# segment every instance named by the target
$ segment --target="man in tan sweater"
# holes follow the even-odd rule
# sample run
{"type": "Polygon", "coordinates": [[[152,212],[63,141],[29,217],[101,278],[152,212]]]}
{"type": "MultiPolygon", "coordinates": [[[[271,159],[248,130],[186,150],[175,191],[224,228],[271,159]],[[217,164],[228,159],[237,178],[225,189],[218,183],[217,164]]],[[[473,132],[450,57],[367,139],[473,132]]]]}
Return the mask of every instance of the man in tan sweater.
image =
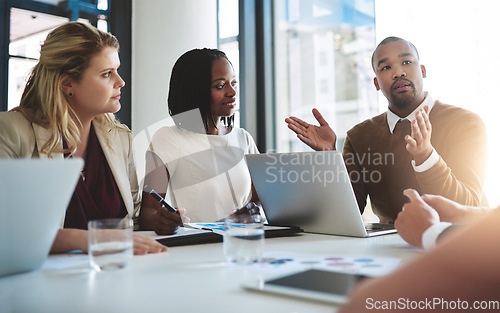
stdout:
{"type": "MultiPolygon", "coordinates": [[[[405,189],[411,188],[422,194],[426,193],[440,195],[462,204],[472,206],[486,205],[483,190],[486,173],[487,143],[485,127],[480,117],[469,111],[433,100],[429,94],[423,91],[423,80],[426,76],[426,68],[420,64],[417,49],[409,41],[396,37],[388,37],[378,45],[372,56],[372,64],[375,74],[374,83],[377,90],[381,90],[388,101],[388,110],[355,126],[347,132],[343,151],[344,161],[348,170],[360,210],[363,212],[369,195],[374,213],[385,223],[393,223],[407,198],[402,194],[405,189]]],[[[318,111],[313,108],[313,114],[319,123],[318,127],[295,117],[287,118],[288,127],[297,134],[298,138],[315,150],[336,150],[336,135],[318,111]]]]}

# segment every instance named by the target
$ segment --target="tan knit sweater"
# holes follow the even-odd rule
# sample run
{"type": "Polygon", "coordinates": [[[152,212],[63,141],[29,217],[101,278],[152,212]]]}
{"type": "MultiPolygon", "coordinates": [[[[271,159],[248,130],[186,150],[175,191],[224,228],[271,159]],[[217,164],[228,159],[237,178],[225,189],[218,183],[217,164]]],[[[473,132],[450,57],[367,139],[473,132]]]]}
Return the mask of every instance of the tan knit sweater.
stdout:
{"type": "Polygon", "coordinates": [[[383,222],[393,223],[407,198],[403,194],[403,190],[410,188],[416,189],[419,193],[440,195],[462,204],[475,206],[487,204],[482,191],[486,177],[487,155],[487,142],[485,126],[479,116],[469,111],[436,101],[429,115],[432,126],[431,143],[440,156],[440,161],[426,172],[416,173],[411,164],[412,156],[407,152],[405,138],[389,132],[386,112],[355,126],[347,132],[343,153],[345,163],[350,175],[353,187],[361,212],[363,212],[369,195],[373,210],[383,222]]]}

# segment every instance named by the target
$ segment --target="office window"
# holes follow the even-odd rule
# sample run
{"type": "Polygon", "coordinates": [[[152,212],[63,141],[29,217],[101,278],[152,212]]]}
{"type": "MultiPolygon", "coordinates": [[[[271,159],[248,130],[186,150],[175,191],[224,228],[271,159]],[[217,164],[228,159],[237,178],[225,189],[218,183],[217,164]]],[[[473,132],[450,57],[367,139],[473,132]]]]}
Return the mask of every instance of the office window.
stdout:
{"type": "Polygon", "coordinates": [[[93,24],[103,31],[109,31],[108,18],[109,0],[76,0],[72,1],[56,0],[11,0],[0,6],[0,17],[7,22],[0,25],[0,78],[0,110],[9,110],[18,105],[27,80],[33,67],[38,62],[41,44],[51,30],[71,20],[76,20],[93,24]]]}
{"type": "MultiPolygon", "coordinates": [[[[411,41],[419,51],[421,64],[426,66],[427,76],[424,80],[424,89],[430,93],[434,100],[439,100],[445,103],[465,108],[479,114],[486,126],[489,142],[488,175],[485,187],[486,194],[490,207],[500,206],[500,183],[497,178],[500,173],[500,148],[497,137],[500,132],[498,96],[497,87],[500,83],[500,77],[496,74],[500,67],[500,38],[491,32],[500,28],[500,21],[497,16],[500,11],[500,2],[496,0],[466,0],[458,2],[453,0],[420,0],[416,6],[414,2],[392,0],[376,0],[377,42],[388,36],[398,36],[411,41]],[[453,14],[444,15],[441,13],[453,7],[453,14]]],[[[388,103],[381,94],[381,111],[388,103]]],[[[464,149],[474,149],[474,147],[464,147],[464,149]]]]}
{"type": "Polygon", "coordinates": [[[16,8],[11,8],[10,15],[10,22],[9,64],[8,87],[8,110],[18,106],[28,77],[32,69],[38,61],[40,52],[40,46],[50,31],[58,26],[68,22],[69,18],[16,8]]]}
{"type": "Polygon", "coordinates": [[[311,1],[291,0],[275,0],[274,5],[274,58],[275,114],[276,150],[280,152],[309,150],[309,148],[298,140],[293,132],[287,129],[284,119],[292,114],[313,123],[314,119],[311,113],[312,108],[318,108],[338,135],[337,145],[341,150],[346,131],[359,122],[377,113],[378,109],[377,95],[372,80],[373,76],[370,61],[372,52],[375,46],[374,0],[315,0],[311,1]]]}
{"type": "MultiPolygon", "coordinates": [[[[218,0],[218,47],[221,51],[225,52],[233,66],[236,75],[239,75],[239,21],[239,9],[238,0],[218,0]]],[[[238,105],[235,115],[235,126],[240,127],[239,109],[238,105]]],[[[239,99],[239,91],[237,102],[241,106],[239,99]]]]}

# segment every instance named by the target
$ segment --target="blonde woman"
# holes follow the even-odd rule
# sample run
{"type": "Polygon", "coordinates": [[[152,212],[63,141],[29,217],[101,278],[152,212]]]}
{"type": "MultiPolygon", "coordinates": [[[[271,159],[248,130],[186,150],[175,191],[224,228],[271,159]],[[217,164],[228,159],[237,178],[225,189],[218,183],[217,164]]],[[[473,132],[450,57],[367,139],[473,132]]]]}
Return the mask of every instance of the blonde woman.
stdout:
{"type": "MultiPolygon", "coordinates": [[[[67,209],[63,228],[59,230],[53,245],[51,252],[56,253],[77,250],[87,251],[87,222],[92,219],[109,218],[132,218],[140,206],[140,198],[132,153],[130,130],[116,120],[114,113],[120,109],[120,90],[125,84],[118,72],[120,62],[118,54],[119,44],[116,37],[84,23],[70,22],[57,28],[50,33],[41,47],[40,60],[33,70],[28,80],[19,106],[8,112],[0,113],[0,158],[82,158],[85,162],[76,190],[67,209]]],[[[166,247],[146,237],[134,235],[134,254],[141,254],[166,251],[166,247]]]]}

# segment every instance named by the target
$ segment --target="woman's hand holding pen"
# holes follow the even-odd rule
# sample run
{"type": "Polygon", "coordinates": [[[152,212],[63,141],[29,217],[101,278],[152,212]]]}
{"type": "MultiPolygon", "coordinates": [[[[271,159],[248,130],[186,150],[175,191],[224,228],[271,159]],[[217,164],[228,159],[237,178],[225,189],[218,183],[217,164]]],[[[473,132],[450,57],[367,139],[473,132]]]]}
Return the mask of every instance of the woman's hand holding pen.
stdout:
{"type": "Polygon", "coordinates": [[[182,218],[185,213],[185,209],[178,209],[177,212],[172,212],[163,206],[157,208],[155,222],[153,226],[153,230],[159,235],[171,235],[176,231],[178,227],[183,225],[183,220],[182,218]]]}
{"type": "Polygon", "coordinates": [[[173,208],[167,203],[163,197],[165,194],[158,194],[153,190],[149,190],[151,192],[143,191],[141,213],[139,216],[139,222],[141,230],[153,230],[159,235],[171,235],[176,231],[178,227],[183,225],[183,222],[189,222],[189,218],[185,216],[186,209],[177,209],[173,208]]]}

